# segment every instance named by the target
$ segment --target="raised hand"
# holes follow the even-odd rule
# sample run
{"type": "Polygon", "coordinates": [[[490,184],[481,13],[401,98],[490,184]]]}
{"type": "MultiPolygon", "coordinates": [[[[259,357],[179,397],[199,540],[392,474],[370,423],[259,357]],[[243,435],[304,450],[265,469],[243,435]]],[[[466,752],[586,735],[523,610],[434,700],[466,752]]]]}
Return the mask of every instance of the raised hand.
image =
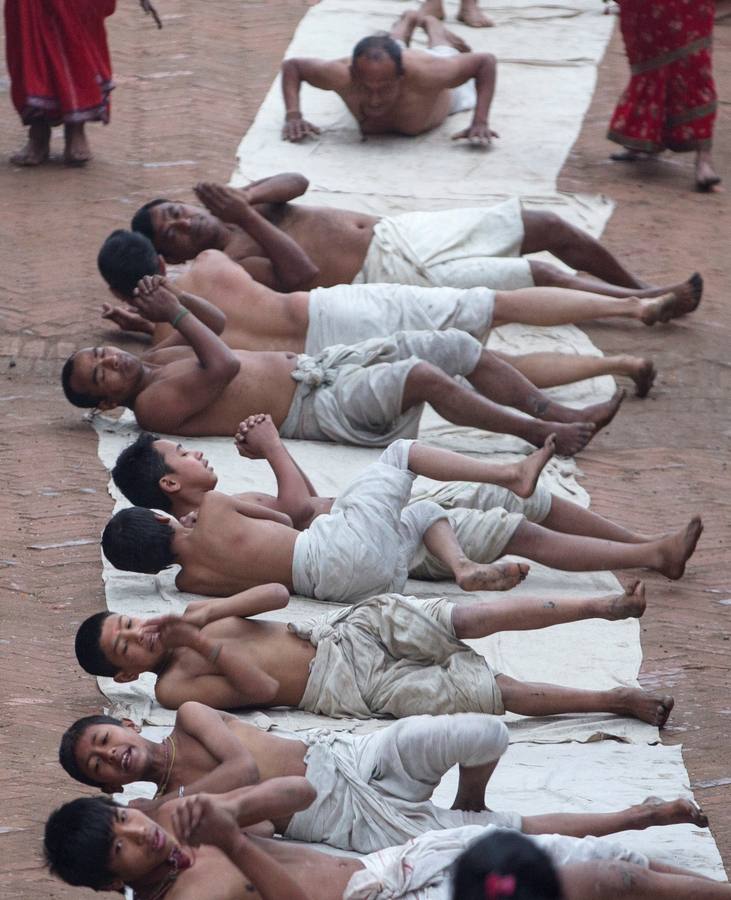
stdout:
{"type": "Polygon", "coordinates": [[[321,129],[315,126],[303,118],[301,113],[287,113],[282,131],[282,139],[291,142],[299,142],[309,137],[315,137],[321,133],[321,129]]]}
{"type": "Polygon", "coordinates": [[[139,282],[133,293],[131,303],[144,318],[151,322],[171,322],[182,309],[175,292],[170,289],[164,276],[156,274],[151,276],[144,276],[139,282]]]}
{"type": "Polygon", "coordinates": [[[251,416],[241,422],[234,437],[235,446],[240,455],[251,459],[265,459],[272,448],[278,446],[281,442],[278,432],[273,423],[270,415],[261,413],[251,416]]]}
{"type": "Polygon", "coordinates": [[[115,323],[119,328],[126,331],[137,332],[148,334],[152,334],[154,330],[153,324],[136,312],[133,307],[125,306],[116,306],[109,303],[103,303],[101,317],[115,323]]]}
{"type": "Polygon", "coordinates": [[[225,222],[239,224],[242,217],[248,213],[251,208],[244,192],[225,186],[213,183],[199,183],[194,188],[194,192],[202,204],[214,215],[225,222]]]}
{"type": "Polygon", "coordinates": [[[232,811],[224,801],[214,795],[199,793],[184,800],[176,805],[172,815],[173,828],[177,837],[182,843],[195,847],[203,843],[215,846],[227,853],[240,835],[239,827],[232,811]]]}
{"type": "Polygon", "coordinates": [[[499,137],[498,133],[489,128],[486,124],[478,123],[472,123],[469,127],[453,135],[452,140],[466,139],[473,145],[487,147],[491,145],[493,137],[499,137]]]}
{"type": "Polygon", "coordinates": [[[194,647],[200,635],[200,627],[184,617],[175,615],[166,615],[147,620],[141,629],[143,633],[157,635],[161,645],[167,649],[173,649],[184,646],[194,647]]]}

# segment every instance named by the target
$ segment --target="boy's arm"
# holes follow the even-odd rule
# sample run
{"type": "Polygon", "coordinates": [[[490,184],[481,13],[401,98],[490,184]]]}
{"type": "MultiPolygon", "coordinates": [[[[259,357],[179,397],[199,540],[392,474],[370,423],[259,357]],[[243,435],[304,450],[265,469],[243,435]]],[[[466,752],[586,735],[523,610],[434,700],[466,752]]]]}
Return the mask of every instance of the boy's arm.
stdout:
{"type": "Polygon", "coordinates": [[[285,586],[277,583],[271,583],[254,587],[227,597],[196,601],[189,604],[182,618],[199,628],[219,620],[231,617],[245,618],[287,607],[289,600],[289,592],[285,586]]]}
{"type": "Polygon", "coordinates": [[[232,496],[231,499],[236,509],[240,514],[253,519],[270,520],[292,528],[293,522],[292,517],[286,513],[269,506],[248,501],[232,496]]]}
{"type": "Polygon", "coordinates": [[[208,407],[238,374],[240,367],[240,360],[215,333],[182,306],[173,292],[168,289],[163,278],[159,276],[146,276],[141,280],[132,302],[143,316],[153,322],[170,322],[190,346],[197,356],[198,364],[182,374],[162,379],[149,392],[144,390],[135,406],[135,412],[142,425],[150,419],[157,429],[172,432],[190,418],[208,407]]]}
{"type": "MultiPolygon", "coordinates": [[[[212,183],[201,183],[195,187],[196,196],[212,213],[225,222],[238,225],[262,248],[270,264],[278,286],[287,291],[294,291],[310,283],[320,270],[297,242],[270,222],[249,202],[241,191],[212,183]]],[[[247,271],[259,280],[264,280],[247,265],[247,271]]]]}
{"type": "Polygon", "coordinates": [[[281,80],[285,111],[285,122],[282,133],[282,139],[297,142],[308,136],[320,134],[320,129],[305,120],[302,115],[300,105],[300,86],[303,81],[321,90],[341,91],[347,88],[350,78],[347,66],[342,60],[324,60],[312,58],[292,58],[284,60],[281,69],[281,80]]]}
{"type": "Polygon", "coordinates": [[[299,173],[282,173],[252,182],[241,190],[248,202],[254,205],[287,203],[305,194],[309,186],[309,181],[305,176],[299,173]]]}

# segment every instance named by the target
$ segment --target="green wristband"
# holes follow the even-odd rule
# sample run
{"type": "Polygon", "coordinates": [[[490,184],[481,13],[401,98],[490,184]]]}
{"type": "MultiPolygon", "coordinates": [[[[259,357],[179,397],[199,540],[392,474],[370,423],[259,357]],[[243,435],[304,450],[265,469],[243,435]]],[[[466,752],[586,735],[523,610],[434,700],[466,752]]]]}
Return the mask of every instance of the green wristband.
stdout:
{"type": "Polygon", "coordinates": [[[182,307],[171,322],[172,327],[176,328],[181,319],[189,313],[189,309],[182,307]]]}

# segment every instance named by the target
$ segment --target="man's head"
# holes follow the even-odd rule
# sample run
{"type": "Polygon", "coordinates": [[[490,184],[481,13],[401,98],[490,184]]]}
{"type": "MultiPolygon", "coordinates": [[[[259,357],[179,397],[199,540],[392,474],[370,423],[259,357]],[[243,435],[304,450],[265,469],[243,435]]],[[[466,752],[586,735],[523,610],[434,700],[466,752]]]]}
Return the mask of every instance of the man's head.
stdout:
{"type": "Polygon", "coordinates": [[[175,839],[140,810],[121,806],[106,797],[84,797],[65,804],[51,814],[46,824],[44,842],[45,858],[51,872],[73,886],[86,886],[98,890],[120,890],[125,885],[144,886],[159,883],[170,871],[172,859],[180,854],[175,839]]]}
{"type": "Polygon", "coordinates": [[[222,249],[228,237],[228,231],[222,221],[211,214],[204,207],[161,199],[157,199],[146,204],[135,213],[131,225],[133,231],[138,232],[150,239],[157,251],[162,254],[166,261],[174,264],[181,263],[194,258],[203,251],[209,249],[222,249]]]}
{"type": "Polygon", "coordinates": [[[123,300],[129,300],[140,279],[146,275],[165,274],[165,265],[163,259],[158,254],[150,239],[141,233],[117,229],[105,240],[99,252],[97,259],[98,268],[113,294],[123,300]]]}
{"type": "Polygon", "coordinates": [[[112,409],[118,406],[130,406],[139,392],[144,374],[144,366],[139,357],[113,346],[103,346],[79,350],[67,359],[63,367],[61,377],[63,389],[66,397],[73,405],[83,408],[98,408],[102,410],[112,409]]]}
{"type": "Polygon", "coordinates": [[[201,451],[193,451],[176,442],[162,439],[155,435],[142,432],[136,441],[121,452],[112,471],[114,482],[128,500],[138,506],[171,511],[173,499],[178,495],[190,496],[194,493],[209,491],[215,489],[218,478],[201,451]]]}
{"type": "Polygon", "coordinates": [[[376,116],[388,113],[398,99],[404,69],[400,45],[388,35],[375,35],[363,39],[357,43],[353,51],[350,69],[351,79],[361,98],[361,109],[367,116],[376,116]]]}
{"type": "Polygon", "coordinates": [[[78,662],[89,674],[112,678],[120,684],[135,680],[145,671],[155,671],[165,659],[167,651],[160,643],[158,633],[144,630],[145,619],[107,612],[100,612],[89,617],[80,625],[75,638],[75,650],[78,662]]]}
{"type": "Polygon", "coordinates": [[[94,715],[79,719],[68,728],[62,737],[59,749],[59,761],[66,772],[74,779],[84,784],[99,788],[107,793],[120,792],[124,784],[146,780],[150,765],[149,742],[139,734],[140,729],[129,719],[121,720],[107,715],[94,715]]]}
{"type": "Polygon", "coordinates": [[[156,574],[174,563],[173,540],[177,529],[182,527],[175,519],[146,508],[132,507],[120,511],[114,515],[105,528],[102,537],[102,548],[107,559],[118,569],[147,574],[156,574]]]}
{"type": "Polygon", "coordinates": [[[546,853],[528,838],[519,832],[505,829],[497,829],[474,841],[458,858],[455,864],[452,891],[453,900],[483,900],[487,897],[506,898],[513,900],[560,900],[562,894],[559,880],[552,863],[546,853]]]}

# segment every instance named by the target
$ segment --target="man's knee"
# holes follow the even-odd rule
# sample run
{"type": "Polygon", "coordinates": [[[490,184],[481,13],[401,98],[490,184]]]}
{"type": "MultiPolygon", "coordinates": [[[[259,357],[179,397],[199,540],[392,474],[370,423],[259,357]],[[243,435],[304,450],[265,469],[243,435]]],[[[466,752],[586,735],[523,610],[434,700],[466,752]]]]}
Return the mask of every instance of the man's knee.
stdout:
{"type": "Polygon", "coordinates": [[[530,260],[529,264],[532,277],[536,286],[544,286],[561,287],[566,285],[568,274],[556,266],[550,263],[540,260],[530,260]]]}
{"type": "Polygon", "coordinates": [[[446,375],[442,370],[430,363],[422,361],[412,367],[408,374],[405,382],[403,407],[404,411],[417,403],[430,402],[434,395],[452,382],[450,376],[446,375]]]}

